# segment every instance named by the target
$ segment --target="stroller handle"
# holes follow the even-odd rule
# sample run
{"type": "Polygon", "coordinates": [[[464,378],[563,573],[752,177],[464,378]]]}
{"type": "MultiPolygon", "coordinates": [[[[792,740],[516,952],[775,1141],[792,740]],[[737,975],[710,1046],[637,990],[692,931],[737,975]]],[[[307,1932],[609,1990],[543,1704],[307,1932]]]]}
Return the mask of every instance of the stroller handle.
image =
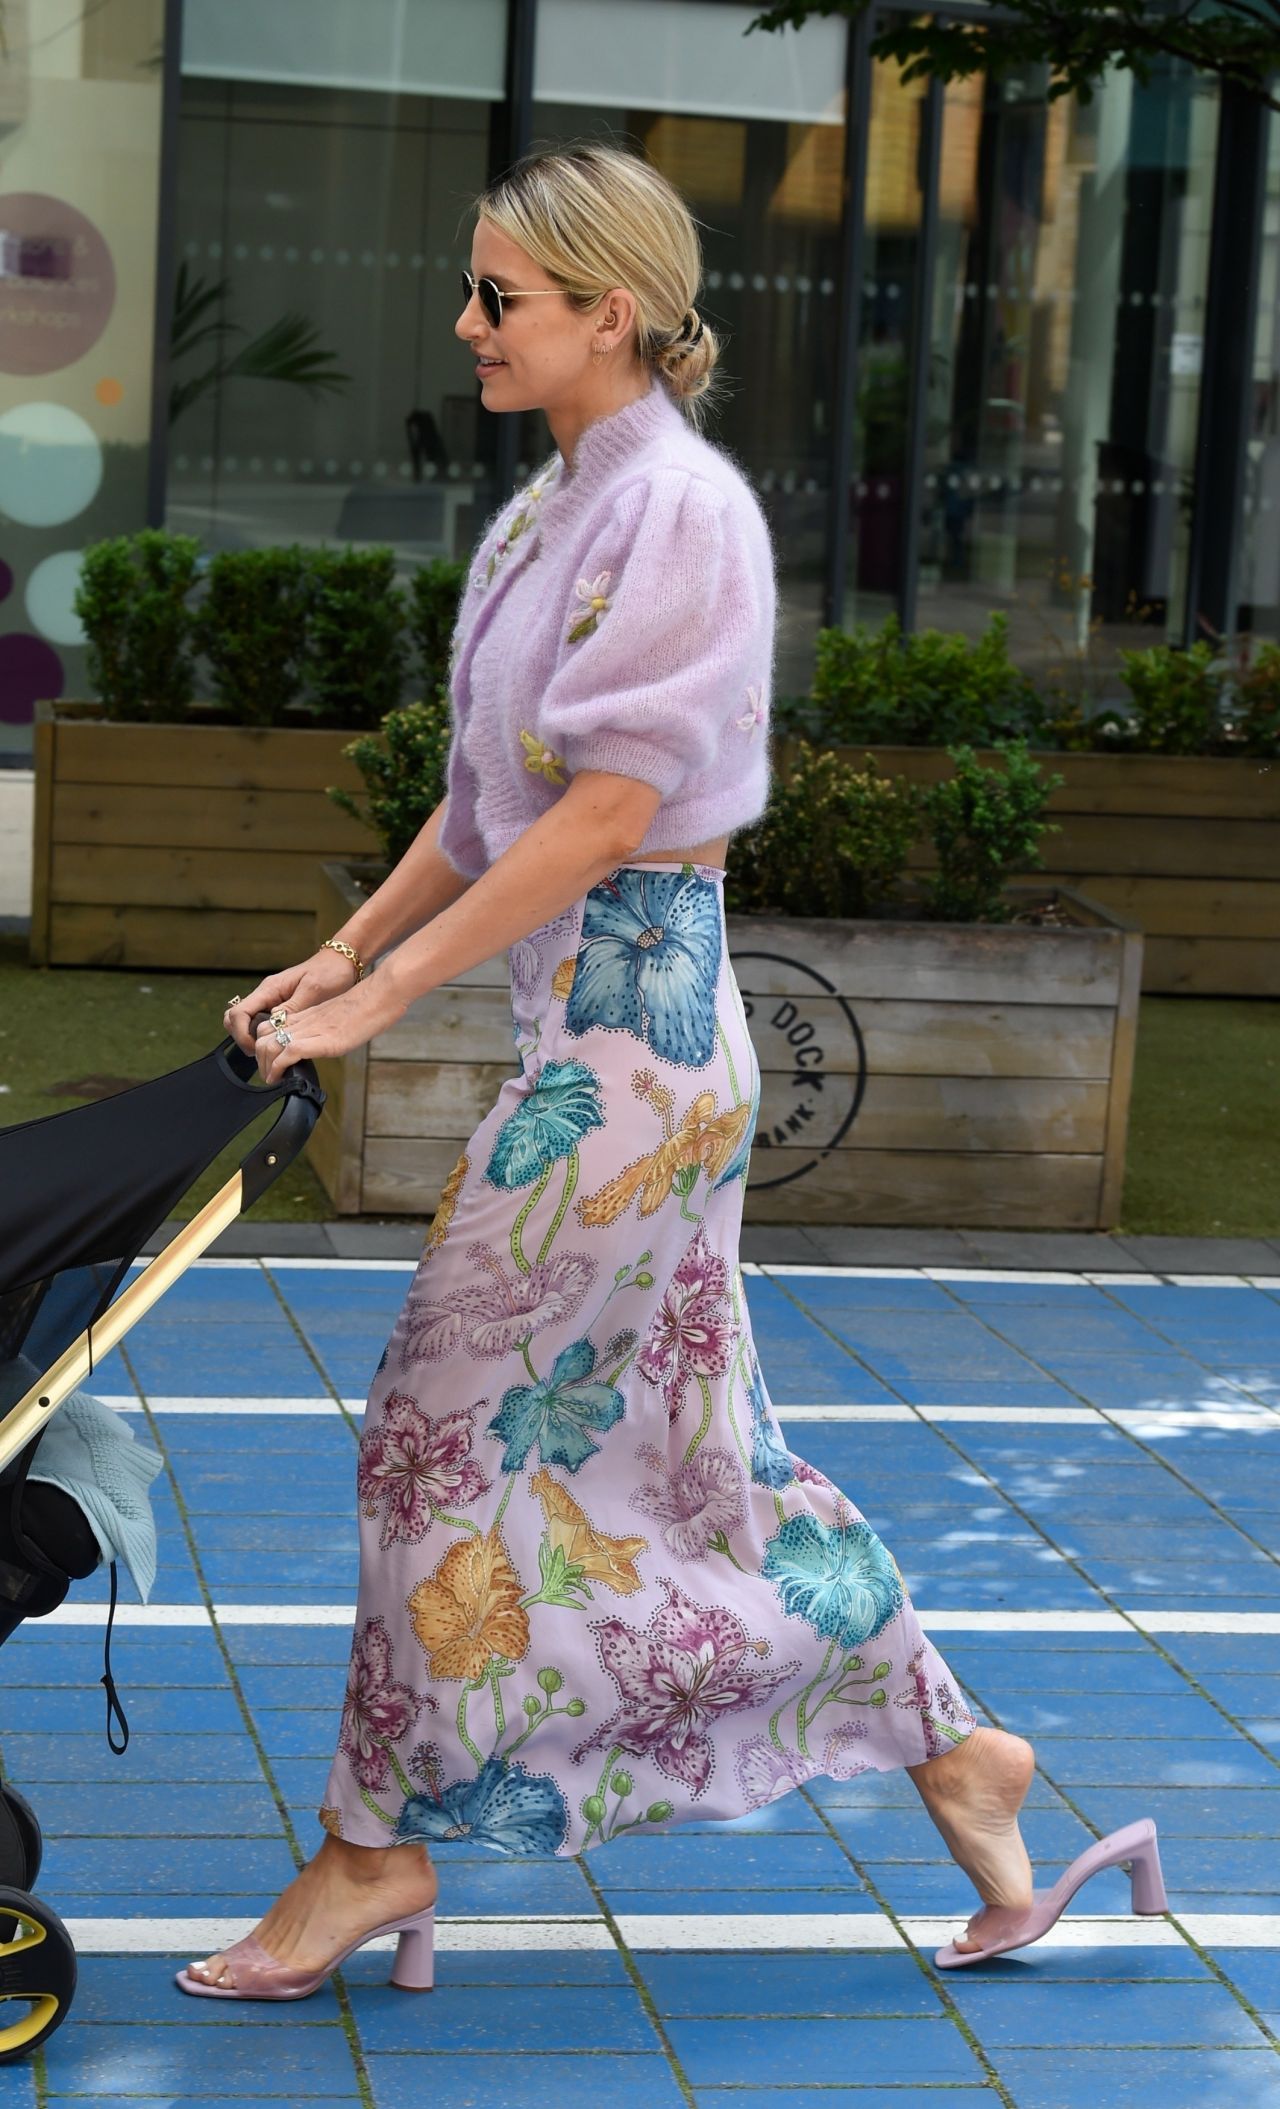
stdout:
{"type": "MultiPolygon", "coordinates": [[[[290,1066],[276,1090],[284,1100],[271,1127],[247,1154],[241,1163],[242,1209],[250,1208],[304,1149],[327,1100],[313,1063],[304,1059],[290,1066]]],[[[258,1075],[256,1059],[229,1036],[219,1051],[234,1074],[246,1085],[258,1075]]],[[[268,1014],[256,1015],[251,1022],[255,1032],[268,1014]]]]}

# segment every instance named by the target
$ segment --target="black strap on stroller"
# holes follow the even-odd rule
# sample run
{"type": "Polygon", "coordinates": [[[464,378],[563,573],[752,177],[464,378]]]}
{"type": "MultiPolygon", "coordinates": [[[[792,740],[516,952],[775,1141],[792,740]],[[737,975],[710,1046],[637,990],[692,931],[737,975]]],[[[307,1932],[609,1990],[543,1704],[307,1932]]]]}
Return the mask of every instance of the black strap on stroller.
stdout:
{"type": "MultiPolygon", "coordinates": [[[[27,1481],[47,1421],[103,1355],[242,1209],[251,1205],[304,1146],[325,1099],[310,1063],[296,1064],[275,1087],[260,1085],[255,1060],[230,1041],[192,1064],[105,1100],[0,1132],[0,1645],[24,1618],[48,1614],[99,1561],[97,1541],[78,1505],[57,1487],[27,1481]],[[274,1122],[219,1192],[122,1293],[116,1294],[133,1260],[198,1176],[232,1139],[274,1103],[281,1107],[274,1122]]],[[[114,1716],[124,1727],[109,1670],[110,1616],[106,1668],[109,1740],[114,1716]]]]}

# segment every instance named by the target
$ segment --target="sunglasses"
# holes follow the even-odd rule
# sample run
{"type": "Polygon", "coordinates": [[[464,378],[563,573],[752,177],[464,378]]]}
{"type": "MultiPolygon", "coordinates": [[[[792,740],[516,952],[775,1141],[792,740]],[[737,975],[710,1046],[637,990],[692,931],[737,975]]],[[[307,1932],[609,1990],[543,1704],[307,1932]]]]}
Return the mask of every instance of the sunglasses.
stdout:
{"type": "Polygon", "coordinates": [[[473,297],[478,297],[483,311],[491,326],[496,329],[502,326],[504,301],[514,298],[551,296],[560,292],[558,288],[540,289],[524,292],[501,289],[491,278],[474,279],[468,270],[464,269],[460,273],[465,305],[468,305],[473,297]]]}

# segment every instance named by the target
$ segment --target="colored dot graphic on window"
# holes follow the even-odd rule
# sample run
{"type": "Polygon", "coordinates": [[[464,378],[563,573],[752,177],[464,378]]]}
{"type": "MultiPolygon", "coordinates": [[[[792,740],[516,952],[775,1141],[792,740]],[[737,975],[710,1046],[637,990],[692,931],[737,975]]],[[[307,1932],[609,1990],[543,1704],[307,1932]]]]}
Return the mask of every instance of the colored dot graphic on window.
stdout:
{"type": "Polygon", "coordinates": [[[115,407],[121,402],[124,392],[122,384],[115,377],[105,376],[96,383],[95,395],[98,402],[107,407],[115,407]]]}

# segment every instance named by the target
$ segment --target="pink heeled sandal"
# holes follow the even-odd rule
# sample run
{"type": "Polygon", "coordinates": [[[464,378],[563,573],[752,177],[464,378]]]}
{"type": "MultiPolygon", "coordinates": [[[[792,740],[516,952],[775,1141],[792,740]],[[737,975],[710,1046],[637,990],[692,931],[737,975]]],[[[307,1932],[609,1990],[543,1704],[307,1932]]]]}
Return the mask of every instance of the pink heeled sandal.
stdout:
{"type": "Polygon", "coordinates": [[[1051,1890],[1034,1896],[1031,1906],[1024,1910],[990,1907],[984,1931],[992,1935],[979,1949],[961,1950],[952,1942],[935,1952],[935,1964],[948,1970],[978,1963],[1039,1940],[1051,1929],[1080,1888],[1093,1876],[1109,1867],[1129,1866],[1133,1912],[1141,1915],[1163,1915],[1168,1909],[1154,1822],[1147,1817],[1102,1838],[1075,1859],[1051,1890]]]}
{"type": "Polygon", "coordinates": [[[200,1997],[247,2000],[299,2000],[312,1995],[355,1951],[382,1936],[397,1932],[399,1938],[389,1983],[404,1991],[431,1991],[434,1986],[434,1905],[420,1913],[375,1927],[348,1945],[325,1970],[310,1973],[277,1961],[250,1935],[225,1951],[235,1975],[232,1985],[206,1983],[185,1968],[176,1973],[176,1983],[185,1993],[200,1997]]]}

